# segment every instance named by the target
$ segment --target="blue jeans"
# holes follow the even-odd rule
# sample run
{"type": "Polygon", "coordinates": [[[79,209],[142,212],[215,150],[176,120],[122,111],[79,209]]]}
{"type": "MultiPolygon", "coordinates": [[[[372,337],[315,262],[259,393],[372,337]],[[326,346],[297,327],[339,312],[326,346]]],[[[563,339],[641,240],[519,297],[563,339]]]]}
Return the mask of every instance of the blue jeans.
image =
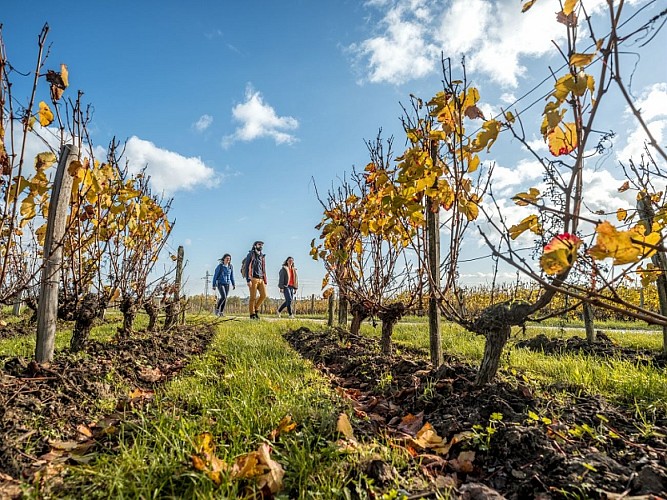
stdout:
{"type": "Polygon", "coordinates": [[[220,297],[216,305],[216,314],[220,314],[224,313],[224,309],[225,309],[227,297],[229,290],[229,284],[218,285],[217,288],[220,294],[220,297]]]}
{"type": "Polygon", "coordinates": [[[292,286],[288,286],[283,288],[283,292],[285,299],[284,303],[279,307],[278,312],[282,312],[286,307],[290,316],[293,314],[291,305],[292,303],[295,291],[295,288],[291,287],[292,286]]]}

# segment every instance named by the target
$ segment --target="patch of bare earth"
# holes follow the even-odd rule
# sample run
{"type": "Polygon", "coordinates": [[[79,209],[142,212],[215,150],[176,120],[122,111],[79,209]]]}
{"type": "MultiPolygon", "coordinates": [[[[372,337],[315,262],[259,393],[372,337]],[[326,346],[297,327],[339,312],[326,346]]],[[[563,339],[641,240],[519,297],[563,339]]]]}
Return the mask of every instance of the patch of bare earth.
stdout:
{"type": "MultiPolygon", "coordinates": [[[[632,411],[611,404],[603,398],[580,391],[567,393],[556,387],[541,389],[520,376],[503,373],[500,381],[483,387],[474,386],[475,369],[450,358],[436,371],[426,359],[428,353],[412,353],[388,357],[381,355],[376,340],[356,336],[342,339],[335,333],[301,328],[284,335],[291,346],[328,376],[338,391],[350,399],[358,418],[354,430],[372,439],[380,435],[395,437],[397,443],[406,447],[433,482],[433,489],[449,487],[461,498],[633,498],[658,498],[667,496],[667,419],[661,414],[650,427],[636,419],[632,411]]],[[[385,481],[387,468],[376,465],[366,472],[373,477],[373,470],[385,471],[374,477],[379,484],[385,481]]]]}

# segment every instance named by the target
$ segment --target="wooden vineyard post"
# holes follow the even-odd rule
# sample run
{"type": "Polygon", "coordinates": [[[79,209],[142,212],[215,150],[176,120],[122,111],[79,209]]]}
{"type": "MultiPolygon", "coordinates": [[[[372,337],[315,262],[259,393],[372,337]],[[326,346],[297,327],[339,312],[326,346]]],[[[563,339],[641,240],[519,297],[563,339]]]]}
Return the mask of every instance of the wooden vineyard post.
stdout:
{"type": "Polygon", "coordinates": [[[45,261],[42,273],[37,313],[37,334],[35,358],[38,363],[52,362],[54,350],[58,304],[58,289],[61,275],[62,257],[62,244],[64,235],[73,180],[68,171],[69,164],[78,158],[78,147],[71,145],[63,145],[61,152],[53,185],[48,214],[44,248],[44,257],[45,261]]]}
{"type": "Polygon", "coordinates": [[[329,294],[328,299],[328,318],[327,322],[329,328],[334,326],[334,319],[335,299],[335,295],[333,292],[329,294]]]}
{"type": "MultiPolygon", "coordinates": [[[[440,312],[438,304],[438,293],[440,286],[440,248],[439,215],[439,204],[432,208],[433,202],[432,198],[427,196],[426,199],[426,227],[428,247],[429,287],[430,288],[428,309],[429,321],[429,330],[430,360],[434,367],[440,367],[443,361],[443,357],[440,324],[440,312]]],[[[431,156],[435,166],[437,157],[437,144],[435,141],[431,143],[431,156]]],[[[437,179],[433,184],[437,186],[437,179]]]]}
{"type": "MultiPolygon", "coordinates": [[[[655,266],[658,273],[656,283],[659,301],[661,315],[667,316],[667,256],[664,251],[657,251],[651,258],[652,262],[655,266]]],[[[655,214],[651,202],[650,196],[644,194],[637,202],[638,212],[647,229],[647,233],[651,231],[655,214]]],[[[667,326],[663,325],[663,341],[662,350],[663,354],[667,354],[667,326]]]]}

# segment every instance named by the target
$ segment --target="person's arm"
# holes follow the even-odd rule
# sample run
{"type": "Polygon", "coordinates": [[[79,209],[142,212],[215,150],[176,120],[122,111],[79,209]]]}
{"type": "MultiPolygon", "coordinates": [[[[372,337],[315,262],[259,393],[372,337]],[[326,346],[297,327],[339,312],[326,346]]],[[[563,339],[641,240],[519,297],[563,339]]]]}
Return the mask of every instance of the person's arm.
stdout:
{"type": "Polygon", "coordinates": [[[217,281],[218,281],[221,269],[221,265],[218,265],[215,270],[214,273],[214,275],[212,283],[212,286],[215,290],[217,287],[217,281]]]}
{"type": "Polygon", "coordinates": [[[235,286],[234,271],[233,266],[230,262],[230,280],[233,287],[235,290],[235,286]]]}

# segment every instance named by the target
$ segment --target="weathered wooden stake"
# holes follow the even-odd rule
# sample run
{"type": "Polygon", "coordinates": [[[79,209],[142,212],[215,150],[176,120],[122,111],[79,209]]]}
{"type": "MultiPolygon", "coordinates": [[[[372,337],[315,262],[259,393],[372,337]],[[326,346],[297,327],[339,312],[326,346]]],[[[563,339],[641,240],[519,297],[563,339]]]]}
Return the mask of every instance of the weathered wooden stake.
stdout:
{"type": "Polygon", "coordinates": [[[35,357],[36,361],[40,363],[52,362],[54,350],[58,304],[58,289],[61,275],[62,257],[62,244],[65,231],[73,179],[68,170],[69,164],[78,158],[79,152],[77,147],[73,145],[63,145],[61,152],[53,185],[48,214],[44,248],[44,257],[45,261],[41,280],[37,314],[37,335],[35,357]]]}
{"type": "MultiPolygon", "coordinates": [[[[428,248],[428,260],[430,280],[429,281],[429,330],[430,360],[434,367],[442,366],[443,358],[442,343],[440,325],[440,311],[438,305],[437,291],[440,289],[440,243],[439,220],[439,204],[432,208],[433,201],[431,197],[426,197],[426,225],[428,248]]],[[[436,164],[437,154],[437,143],[434,141],[431,145],[431,155],[434,165],[436,164]]]]}
{"type": "Polygon", "coordinates": [[[331,293],[328,298],[328,319],[327,323],[328,327],[333,327],[334,325],[334,317],[335,301],[335,297],[334,293],[331,293]]]}
{"type": "MultiPolygon", "coordinates": [[[[658,277],[656,281],[656,285],[658,293],[660,309],[660,314],[667,317],[667,255],[662,251],[657,251],[651,258],[652,262],[658,271],[658,277]]],[[[652,230],[653,220],[655,216],[650,197],[646,194],[637,201],[638,212],[645,225],[647,234],[652,230]]],[[[662,350],[663,354],[667,355],[667,326],[663,326],[663,341],[662,350]]]]}
{"type": "Polygon", "coordinates": [[[21,290],[17,295],[14,302],[13,307],[13,315],[16,316],[20,316],[23,300],[23,290],[21,290]]]}
{"type": "Polygon", "coordinates": [[[592,305],[587,302],[582,303],[583,309],[583,316],[586,334],[587,342],[589,343],[593,343],[597,340],[594,325],[594,310],[592,305]]]}
{"type": "MultiPolygon", "coordinates": [[[[182,284],[183,265],[184,257],[184,247],[180,244],[177,251],[177,264],[175,280],[175,286],[174,299],[177,306],[177,312],[185,312],[182,308],[180,293],[182,284]]],[[[184,322],[184,315],[181,316],[181,324],[185,323],[184,322]]]]}

